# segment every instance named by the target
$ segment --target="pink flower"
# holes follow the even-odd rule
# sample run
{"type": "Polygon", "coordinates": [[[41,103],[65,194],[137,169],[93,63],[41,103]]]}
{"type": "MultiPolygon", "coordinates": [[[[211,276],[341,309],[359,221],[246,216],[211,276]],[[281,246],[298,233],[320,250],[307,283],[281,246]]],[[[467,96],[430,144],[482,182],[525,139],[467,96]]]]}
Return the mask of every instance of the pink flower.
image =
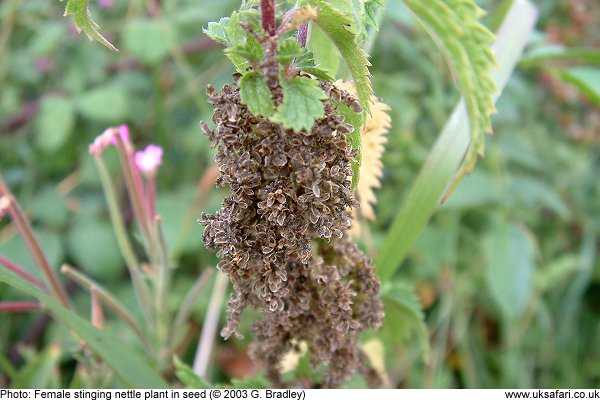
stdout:
{"type": "Polygon", "coordinates": [[[118,132],[117,129],[111,127],[107,129],[100,135],[96,137],[93,143],[89,145],[89,150],[90,154],[96,156],[100,155],[102,151],[107,148],[111,144],[115,144],[115,136],[118,132]]]}
{"type": "Polygon", "coordinates": [[[138,151],[135,154],[135,162],[137,166],[141,172],[147,175],[154,175],[157,169],[162,163],[163,149],[159,146],[153,144],[149,144],[144,150],[138,151]]]}
{"type": "MultiPolygon", "coordinates": [[[[117,128],[115,128],[122,141],[127,145],[130,143],[130,137],[128,125],[122,124],[117,128]]],[[[115,134],[112,139],[112,144],[116,146],[117,144],[117,137],[115,134]]]]}
{"type": "Polygon", "coordinates": [[[10,200],[8,196],[0,196],[0,219],[4,217],[8,213],[8,209],[10,206],[10,200]]]}

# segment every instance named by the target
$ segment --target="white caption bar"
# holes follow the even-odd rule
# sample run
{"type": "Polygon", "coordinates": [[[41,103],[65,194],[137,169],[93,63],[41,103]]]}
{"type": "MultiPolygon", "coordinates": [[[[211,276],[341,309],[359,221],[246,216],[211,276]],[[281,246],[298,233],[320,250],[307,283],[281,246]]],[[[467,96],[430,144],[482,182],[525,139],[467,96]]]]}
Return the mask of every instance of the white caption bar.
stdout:
{"type": "Polygon", "coordinates": [[[555,389],[551,390],[537,389],[520,390],[516,389],[463,390],[453,389],[431,389],[419,390],[415,389],[399,390],[338,389],[334,390],[298,389],[164,389],[143,390],[131,389],[126,390],[106,389],[68,389],[60,390],[38,389],[26,389],[22,390],[0,389],[0,400],[24,399],[35,400],[62,400],[66,399],[109,400],[135,399],[144,400],[164,400],[197,399],[219,400],[256,399],[322,400],[331,400],[331,396],[343,396],[343,399],[396,400],[423,400],[438,399],[449,400],[456,399],[465,400],[498,399],[600,399],[600,389],[555,389]]]}

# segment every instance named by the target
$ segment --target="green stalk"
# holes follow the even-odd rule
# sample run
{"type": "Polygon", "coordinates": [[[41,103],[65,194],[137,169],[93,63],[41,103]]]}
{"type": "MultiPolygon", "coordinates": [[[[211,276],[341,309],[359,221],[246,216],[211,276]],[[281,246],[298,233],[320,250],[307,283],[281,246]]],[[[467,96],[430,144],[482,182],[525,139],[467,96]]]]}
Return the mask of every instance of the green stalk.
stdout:
{"type": "Polygon", "coordinates": [[[152,352],[152,348],[148,340],[143,331],[133,317],[119,301],[100,285],[90,278],[67,265],[63,265],[61,268],[61,272],[86,289],[91,292],[94,291],[99,299],[110,309],[131,327],[143,344],[148,352],[152,352]]]}
{"type": "Polygon", "coordinates": [[[49,285],[50,293],[62,303],[66,308],[71,308],[72,306],[64,287],[51,267],[49,262],[38,241],[27,218],[14,197],[8,188],[0,174],[0,195],[5,195],[9,202],[8,211],[11,216],[13,222],[19,231],[24,242],[30,253],[46,279],[49,285]]]}
{"type": "Polygon", "coordinates": [[[120,250],[130,274],[137,300],[146,320],[147,326],[152,326],[152,315],[150,307],[151,302],[150,298],[149,290],[145,282],[139,267],[139,263],[127,234],[122,216],[119,208],[114,186],[103,161],[101,157],[98,155],[93,157],[100,177],[108,207],[110,217],[113,228],[120,250]]]}
{"type": "Polygon", "coordinates": [[[159,341],[164,352],[161,356],[168,362],[170,361],[170,347],[168,344],[170,333],[171,323],[168,305],[168,295],[171,282],[171,270],[168,252],[162,226],[162,222],[159,216],[156,216],[154,225],[155,231],[155,237],[158,237],[158,260],[156,280],[156,287],[157,293],[156,297],[157,323],[157,330],[159,341]]]}

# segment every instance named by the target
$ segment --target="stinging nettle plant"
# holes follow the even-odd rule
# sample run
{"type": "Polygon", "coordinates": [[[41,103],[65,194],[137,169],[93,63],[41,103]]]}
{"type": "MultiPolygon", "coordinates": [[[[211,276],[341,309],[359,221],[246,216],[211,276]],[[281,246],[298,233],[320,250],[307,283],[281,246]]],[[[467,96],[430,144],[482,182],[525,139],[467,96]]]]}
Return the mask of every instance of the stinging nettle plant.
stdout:
{"type": "MultiPolygon", "coordinates": [[[[490,118],[499,86],[503,87],[523,46],[535,14],[526,1],[517,1],[505,18],[510,19],[523,6],[528,16],[513,26],[525,35],[510,53],[499,45],[500,74],[491,74],[496,62],[491,47],[494,37],[479,21],[483,13],[472,0],[403,0],[443,51],[463,101],[448,124],[457,128],[443,131],[439,144],[455,133],[467,145],[449,148],[455,163],[442,158],[430,162],[452,167],[439,176],[426,165],[423,174],[435,174],[430,194],[416,184],[385,240],[374,265],[352,241],[363,218],[373,218],[374,189],[379,186],[385,137],[390,127],[389,107],[374,96],[370,81],[368,52],[378,32],[384,5],[381,0],[301,0],[296,3],[248,0],[229,16],[208,24],[204,32],[225,47],[224,52],[236,69],[231,82],[218,91],[210,84],[207,89],[208,102],[214,106],[213,127],[202,121],[201,128],[216,148],[217,184],[231,190],[214,216],[202,213],[203,241],[220,259],[217,269],[228,276],[234,289],[228,303],[228,319],[221,333],[224,339],[236,334],[242,310],[250,305],[263,315],[252,327],[255,338],[250,351],[273,386],[300,385],[283,377],[291,354],[304,353],[315,372],[302,385],[313,387],[338,387],[356,372],[361,372],[370,386],[381,386],[382,371],[372,366],[359,341],[364,331],[382,326],[384,315],[396,306],[411,309],[413,326],[405,328],[411,334],[417,332],[426,343],[426,328],[413,292],[390,281],[408,249],[445,193],[449,194],[483,154],[483,134],[491,130],[490,118]],[[429,196],[414,214],[415,205],[425,193],[429,196]],[[330,57],[337,54],[345,62],[342,68],[330,57]]],[[[191,388],[207,385],[174,357],[181,338],[176,336],[184,326],[194,300],[207,279],[200,277],[177,314],[165,304],[172,273],[155,204],[154,174],[162,156],[162,149],[150,146],[136,156],[124,126],[109,129],[90,146],[104,187],[115,232],[135,289],[145,329],[109,293],[69,266],[62,271],[89,291],[92,299],[92,326],[73,313],[67,293],[51,271],[14,196],[0,179],[0,216],[7,211],[14,220],[48,281],[40,284],[8,260],[2,262],[11,272],[0,270],[0,279],[35,296],[63,323],[90,344],[84,350],[95,352],[128,386],[167,385],[155,372],[168,376],[174,366],[178,377],[191,388]],[[100,155],[111,143],[118,149],[129,196],[149,266],[143,271],[122,222],[111,181],[100,155]],[[102,332],[101,302],[127,322],[151,357],[151,366],[102,332]],[[118,360],[120,352],[128,361],[118,360]]],[[[78,30],[114,51],[118,50],[99,31],[88,10],[86,0],[67,0],[65,15],[71,15],[78,30]]]]}

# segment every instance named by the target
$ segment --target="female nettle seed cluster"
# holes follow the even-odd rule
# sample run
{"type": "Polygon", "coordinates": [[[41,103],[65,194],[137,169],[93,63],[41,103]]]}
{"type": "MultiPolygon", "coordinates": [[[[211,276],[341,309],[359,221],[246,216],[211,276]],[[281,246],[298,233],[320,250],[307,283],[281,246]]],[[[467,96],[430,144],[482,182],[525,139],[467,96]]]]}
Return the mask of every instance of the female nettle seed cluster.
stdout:
{"type": "MultiPolygon", "coordinates": [[[[357,100],[350,94],[328,83],[320,84],[329,97],[324,103],[325,116],[316,120],[312,129],[295,132],[269,120],[252,115],[241,101],[237,84],[225,85],[219,94],[211,85],[206,92],[214,108],[213,120],[217,128],[213,131],[203,122],[202,128],[218,151],[215,159],[221,171],[216,184],[230,187],[231,192],[215,215],[202,215],[201,223],[206,226],[203,236],[204,243],[220,257],[218,268],[229,276],[233,285],[233,292],[228,304],[229,312],[227,325],[220,333],[227,339],[238,327],[240,312],[249,305],[261,311],[263,318],[252,327],[257,339],[251,351],[254,358],[264,367],[267,377],[276,385],[281,385],[280,368],[282,358],[299,343],[306,342],[313,366],[323,363],[328,365],[322,385],[326,387],[338,386],[358,369],[368,372],[358,345],[359,335],[364,329],[380,327],[383,314],[378,296],[380,284],[369,261],[346,236],[351,224],[350,208],[357,206],[350,187],[351,161],[355,155],[346,138],[353,128],[336,109],[333,100],[345,102],[353,109],[360,111],[357,100]]],[[[276,105],[281,102],[281,88],[272,89],[276,105]]]]}

